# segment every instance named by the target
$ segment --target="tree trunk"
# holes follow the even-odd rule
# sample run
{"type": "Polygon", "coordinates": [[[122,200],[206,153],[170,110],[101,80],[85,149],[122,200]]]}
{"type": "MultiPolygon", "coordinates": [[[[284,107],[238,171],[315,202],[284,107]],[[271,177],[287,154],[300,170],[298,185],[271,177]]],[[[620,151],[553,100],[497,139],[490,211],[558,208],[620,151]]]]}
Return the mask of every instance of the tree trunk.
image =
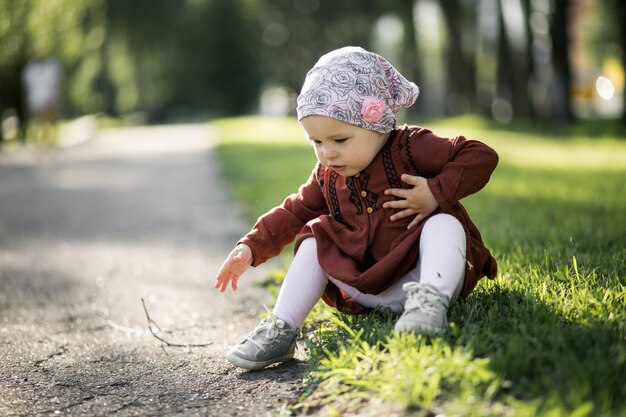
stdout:
{"type": "Polygon", "coordinates": [[[507,35],[501,7],[499,7],[498,16],[499,23],[497,51],[497,67],[496,90],[496,99],[503,99],[512,104],[512,91],[511,87],[513,84],[512,74],[513,70],[511,59],[511,46],[507,35]]]}
{"type": "Polygon", "coordinates": [[[568,16],[569,0],[555,0],[550,30],[550,34],[552,38],[553,52],[553,62],[557,86],[558,102],[559,107],[556,116],[561,118],[564,122],[570,122],[574,119],[571,107],[571,71],[569,55],[568,22],[568,16]]]}
{"type": "Polygon", "coordinates": [[[532,9],[531,2],[533,0],[523,0],[522,5],[524,12],[525,20],[526,42],[526,49],[524,52],[524,57],[526,64],[526,75],[525,85],[527,105],[528,119],[532,121],[537,119],[539,116],[532,97],[532,93],[529,87],[535,76],[535,64],[533,50],[533,35],[530,23],[530,18],[532,9]]]}
{"type": "Polygon", "coordinates": [[[116,89],[111,79],[109,69],[108,35],[101,47],[99,52],[100,56],[100,71],[95,79],[95,83],[99,91],[102,95],[103,100],[102,105],[105,114],[112,117],[118,116],[116,105],[116,89]]]}
{"type": "MultiPolygon", "coordinates": [[[[417,53],[419,46],[416,39],[416,30],[414,22],[414,15],[413,13],[414,1],[404,1],[400,3],[399,15],[402,20],[404,28],[404,34],[402,58],[402,72],[409,80],[419,85],[418,81],[421,79],[421,71],[417,53]]],[[[412,117],[416,117],[419,113],[420,102],[419,98],[416,104],[408,109],[408,114],[412,117]]]]}
{"type": "Polygon", "coordinates": [[[441,0],[440,4],[448,30],[449,38],[448,68],[449,68],[452,92],[459,92],[469,104],[470,110],[474,110],[476,106],[475,100],[476,96],[476,91],[475,68],[473,56],[465,52],[462,44],[461,21],[462,11],[458,0],[441,0]]]}
{"type": "MultiPolygon", "coordinates": [[[[520,36],[520,33],[516,33],[512,28],[507,26],[507,19],[505,19],[505,13],[511,13],[511,11],[505,11],[501,0],[499,2],[499,24],[500,30],[499,35],[498,58],[498,97],[507,99],[511,105],[513,118],[517,120],[529,121],[531,113],[531,105],[528,92],[529,72],[529,62],[527,54],[527,48],[521,46],[527,42],[527,34],[524,29],[524,39],[513,38],[513,36],[520,36]]],[[[521,14],[521,18],[526,19],[526,13],[521,14]]],[[[523,3],[518,4],[524,9],[523,3]]],[[[525,29],[526,23],[523,24],[525,29]]]]}

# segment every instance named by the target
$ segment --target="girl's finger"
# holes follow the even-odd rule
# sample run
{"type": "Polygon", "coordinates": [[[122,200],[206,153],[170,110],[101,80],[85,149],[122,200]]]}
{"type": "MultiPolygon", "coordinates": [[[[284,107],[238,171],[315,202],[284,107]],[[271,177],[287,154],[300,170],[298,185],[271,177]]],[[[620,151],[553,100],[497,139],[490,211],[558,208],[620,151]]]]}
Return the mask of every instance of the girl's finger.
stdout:
{"type": "Polygon", "coordinates": [[[413,176],[406,174],[402,174],[401,179],[404,182],[410,185],[416,186],[420,185],[425,178],[423,177],[417,176],[413,176]]]}
{"type": "Polygon", "coordinates": [[[407,227],[407,229],[409,229],[418,225],[424,218],[425,217],[421,214],[418,214],[411,222],[407,227]]]}
{"type": "Polygon", "coordinates": [[[410,203],[406,200],[395,200],[397,201],[392,201],[386,202],[383,204],[383,208],[408,208],[410,203]]]}
{"type": "Polygon", "coordinates": [[[397,220],[413,215],[418,214],[416,213],[418,212],[413,209],[408,208],[406,209],[401,211],[390,216],[390,220],[393,221],[397,220]]]}
{"type": "Polygon", "coordinates": [[[398,189],[393,188],[385,190],[385,195],[392,195],[396,197],[405,198],[407,197],[407,194],[409,190],[403,189],[398,189]]]}
{"type": "Polygon", "coordinates": [[[215,288],[219,288],[221,285],[224,279],[224,271],[220,270],[216,277],[215,286],[215,288]]]}
{"type": "Polygon", "coordinates": [[[232,272],[228,271],[222,278],[220,282],[220,292],[225,292],[227,289],[230,281],[232,280],[233,276],[232,272]]]}

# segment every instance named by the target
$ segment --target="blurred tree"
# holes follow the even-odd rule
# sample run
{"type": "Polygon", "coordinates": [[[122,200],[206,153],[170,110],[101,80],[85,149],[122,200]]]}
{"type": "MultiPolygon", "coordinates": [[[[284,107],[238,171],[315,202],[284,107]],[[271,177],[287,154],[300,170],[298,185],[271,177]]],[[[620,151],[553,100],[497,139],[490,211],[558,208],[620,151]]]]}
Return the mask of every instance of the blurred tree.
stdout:
{"type": "Polygon", "coordinates": [[[312,67],[319,57],[330,50],[347,45],[357,45],[368,49],[371,45],[372,29],[380,12],[374,0],[344,0],[340,2],[329,0],[261,0],[246,2],[248,12],[256,17],[261,35],[263,78],[268,83],[284,84],[297,92],[300,88],[307,71],[312,67]]]}
{"type": "MultiPolygon", "coordinates": [[[[568,92],[571,81],[569,32],[571,24],[568,15],[571,1],[503,0],[341,0],[189,0],[178,2],[165,0],[0,0],[0,117],[8,109],[24,121],[20,73],[26,61],[38,53],[54,56],[62,63],[66,77],[63,113],[66,117],[99,111],[116,116],[142,111],[151,122],[183,117],[232,115],[255,111],[261,87],[274,84],[298,91],[307,71],[324,52],[346,45],[359,45],[369,49],[377,48],[386,32],[396,40],[384,46],[401,72],[421,86],[436,75],[430,96],[442,95],[448,114],[480,109],[503,121],[541,117],[547,121],[572,119],[568,92]],[[425,30],[415,24],[432,16],[438,20],[428,30],[438,32],[425,40],[425,30]],[[445,37],[437,24],[444,23],[445,37]]],[[[607,48],[591,48],[600,63],[608,56],[618,57],[620,47],[622,64],[626,65],[626,3],[619,0],[593,0],[591,8],[601,8],[602,18],[586,37],[600,39],[607,48]]],[[[427,113],[434,115],[444,107],[436,100],[427,113]]],[[[420,100],[413,110],[423,112],[428,100],[420,100]]]]}
{"type": "Polygon", "coordinates": [[[402,66],[401,70],[409,80],[416,80],[420,79],[421,71],[418,58],[419,45],[418,45],[414,20],[414,2],[412,1],[400,0],[398,6],[398,13],[401,18],[404,27],[403,36],[404,34],[402,56],[403,54],[402,66]]]}
{"type": "Polygon", "coordinates": [[[213,0],[197,0],[182,2],[163,0],[139,0],[131,2],[116,0],[0,0],[0,7],[3,11],[0,21],[0,115],[7,109],[13,109],[24,122],[20,77],[21,70],[27,60],[36,55],[54,56],[62,63],[66,76],[63,113],[67,116],[103,111],[112,115],[138,111],[145,112],[151,120],[161,120],[183,114],[228,115],[251,111],[255,105],[260,85],[259,36],[256,25],[245,16],[242,9],[243,1],[213,0]]]}
{"type": "MultiPolygon", "coordinates": [[[[626,73],[626,5],[623,1],[619,0],[614,0],[617,6],[617,13],[615,13],[616,24],[620,29],[619,43],[621,51],[621,55],[622,71],[626,73]]],[[[624,82],[622,94],[623,99],[622,112],[622,118],[621,116],[622,125],[626,127],[626,82],[624,82]]]]}
{"type": "Polygon", "coordinates": [[[626,3],[622,0],[606,0],[601,2],[599,12],[600,18],[592,38],[596,47],[592,49],[600,63],[610,57],[617,57],[621,63],[622,73],[621,78],[623,103],[622,108],[621,123],[626,127],[626,82],[624,82],[626,67],[626,3]]]}
{"type": "MultiPolygon", "coordinates": [[[[582,51],[577,54],[577,60],[586,62],[593,69],[579,77],[576,94],[589,102],[599,95],[596,84],[598,76],[602,75],[610,80],[610,98],[606,98],[607,91],[603,91],[604,99],[613,102],[612,104],[607,103],[614,111],[616,107],[615,102],[621,98],[622,110],[620,117],[622,124],[626,126],[626,85],[624,72],[626,68],[626,18],[626,4],[621,0],[596,0],[592,2],[574,2],[573,6],[578,6],[578,12],[583,14],[577,18],[576,39],[582,51]]],[[[590,114],[594,114],[593,107],[590,114]]]]}
{"type": "MultiPolygon", "coordinates": [[[[26,123],[27,119],[21,86],[21,71],[27,60],[27,52],[25,47],[28,42],[28,33],[25,26],[19,23],[26,21],[28,14],[28,4],[18,0],[0,0],[0,9],[5,11],[0,17],[0,73],[0,123],[6,111],[12,110],[16,115],[20,124],[20,138],[24,140],[26,123]]],[[[0,146],[4,140],[3,130],[0,125],[0,146]]]]}
{"type": "MultiPolygon", "coordinates": [[[[400,69],[403,74],[411,81],[418,83],[422,78],[422,62],[419,58],[420,46],[418,42],[417,29],[415,26],[414,7],[414,1],[400,0],[398,7],[398,13],[404,25],[404,37],[402,53],[402,65],[400,69]]],[[[421,111],[423,100],[417,100],[416,104],[408,109],[408,114],[415,118],[421,111]]]]}
{"type": "MultiPolygon", "coordinates": [[[[397,16],[402,25],[402,34],[401,45],[399,53],[401,55],[397,63],[399,71],[409,80],[415,82],[419,85],[422,78],[422,61],[419,57],[420,47],[418,43],[419,36],[415,24],[415,0],[380,0],[375,3],[375,15],[379,18],[381,15],[390,14],[397,16]]],[[[421,114],[421,108],[424,104],[424,100],[418,100],[415,105],[408,109],[408,114],[415,117],[421,114]]]]}
{"type": "Polygon", "coordinates": [[[130,79],[134,85],[135,96],[130,107],[147,112],[150,121],[161,121],[166,118],[198,115],[199,113],[217,115],[232,115],[252,110],[258,94],[260,82],[260,73],[257,54],[259,37],[252,22],[244,15],[241,1],[215,0],[196,0],[183,3],[166,0],[136,1],[110,0],[107,16],[113,44],[117,44],[117,50],[111,50],[110,61],[118,61],[118,70],[111,75],[120,90],[130,79]],[[119,49],[127,50],[121,55],[119,49]]]}
{"type": "MultiPolygon", "coordinates": [[[[259,62],[259,51],[261,43],[258,29],[244,13],[241,3],[230,0],[211,0],[195,17],[194,31],[189,31],[180,46],[181,50],[195,43],[195,56],[187,56],[186,65],[193,78],[185,77],[175,77],[178,81],[177,89],[192,93],[200,88],[201,94],[195,96],[195,105],[201,108],[207,108],[213,115],[230,115],[253,112],[260,89],[262,74],[259,62]]],[[[185,98],[175,94],[179,103],[185,103],[185,98]]]]}
{"type": "Polygon", "coordinates": [[[441,0],[440,4],[446,24],[448,35],[447,67],[449,88],[448,94],[448,111],[454,113],[466,112],[476,109],[476,85],[475,48],[473,42],[476,38],[474,33],[476,20],[475,5],[466,3],[462,4],[457,0],[441,0]]]}
{"type": "Polygon", "coordinates": [[[552,116],[561,121],[568,122],[573,120],[573,115],[571,105],[571,70],[569,49],[570,45],[568,33],[569,25],[568,18],[569,0],[554,0],[554,8],[550,25],[550,34],[552,39],[553,57],[554,81],[557,87],[558,96],[557,101],[558,107],[552,116]]]}
{"type": "Polygon", "coordinates": [[[100,111],[110,116],[117,116],[119,113],[116,104],[117,96],[117,92],[110,73],[111,68],[110,57],[110,43],[111,35],[108,26],[109,21],[108,16],[110,6],[107,2],[103,2],[99,8],[87,19],[86,26],[94,28],[95,43],[99,45],[96,51],[96,59],[100,62],[93,81],[94,90],[101,95],[101,100],[100,111]]]}
{"type": "Polygon", "coordinates": [[[0,101],[3,109],[10,108],[14,109],[20,119],[20,125],[23,137],[27,122],[23,104],[21,73],[26,62],[33,57],[53,57],[59,60],[68,73],[73,73],[83,60],[84,54],[93,48],[93,38],[83,23],[92,10],[99,4],[99,0],[84,2],[80,0],[54,1],[34,0],[0,0],[0,7],[3,11],[0,21],[0,42],[2,46],[0,64],[0,101]]]}
{"type": "MultiPolygon", "coordinates": [[[[0,77],[0,101],[2,109],[11,108],[16,112],[20,120],[21,135],[23,139],[27,123],[27,118],[24,110],[21,77],[22,70],[26,62],[32,57],[52,57],[58,60],[64,68],[64,73],[73,74],[84,60],[84,56],[97,47],[94,42],[93,32],[84,23],[90,14],[99,7],[104,0],[91,0],[87,2],[80,0],[0,0],[0,9],[4,11],[0,17],[0,77]]],[[[72,107],[72,103],[66,100],[63,104],[68,107],[72,107]]]]}
{"type": "Polygon", "coordinates": [[[499,12],[498,61],[497,93],[498,99],[494,104],[494,117],[499,118],[503,121],[514,119],[519,120],[529,120],[531,113],[531,105],[528,93],[529,67],[528,40],[527,29],[528,11],[525,11],[520,0],[499,0],[499,12]]]}
{"type": "MultiPolygon", "coordinates": [[[[163,119],[171,102],[174,81],[170,72],[173,65],[179,63],[180,56],[178,48],[181,34],[185,33],[182,28],[191,28],[185,12],[186,3],[173,2],[165,0],[139,1],[109,0],[106,15],[109,34],[107,56],[107,63],[111,66],[100,75],[110,79],[110,84],[115,90],[110,95],[116,97],[114,111],[131,112],[145,112],[149,120],[157,121],[163,119]],[[130,91],[124,92],[127,87],[130,91]]],[[[195,49],[195,45],[190,45],[184,51],[195,49]]]]}
{"type": "Polygon", "coordinates": [[[571,42],[568,33],[572,29],[570,25],[570,0],[555,0],[551,2],[539,2],[528,0],[498,0],[499,30],[497,52],[497,97],[493,104],[492,113],[496,119],[502,121],[513,120],[533,120],[537,118],[551,122],[569,122],[573,120],[571,97],[572,83],[570,55],[571,42]]]}

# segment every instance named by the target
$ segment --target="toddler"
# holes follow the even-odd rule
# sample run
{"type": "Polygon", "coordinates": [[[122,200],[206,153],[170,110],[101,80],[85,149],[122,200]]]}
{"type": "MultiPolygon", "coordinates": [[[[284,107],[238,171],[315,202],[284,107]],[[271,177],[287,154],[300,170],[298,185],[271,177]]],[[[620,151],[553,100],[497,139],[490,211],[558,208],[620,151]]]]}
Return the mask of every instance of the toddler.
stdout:
{"type": "Polygon", "coordinates": [[[215,287],[223,292],[230,286],[236,291],[238,280],[248,267],[258,265],[275,256],[296,237],[295,255],[283,282],[273,311],[240,343],[230,350],[227,359],[236,366],[251,370],[261,369],[271,364],[288,361],[294,357],[296,333],[320,297],[329,305],[346,314],[358,314],[374,308],[384,308],[399,315],[394,330],[398,332],[415,332],[432,336],[443,334],[448,329],[447,312],[450,302],[468,295],[482,276],[495,278],[497,263],[481,240],[481,235],[459,200],[480,190],[487,182],[498,161],[496,152],[485,144],[462,137],[445,138],[419,126],[395,126],[398,110],[414,103],[419,93],[418,86],[406,80],[385,58],[358,47],[345,47],[323,55],[308,73],[297,101],[297,117],[318,159],[308,180],[279,206],[260,217],[250,232],[239,241],[218,272],[215,287]]]}

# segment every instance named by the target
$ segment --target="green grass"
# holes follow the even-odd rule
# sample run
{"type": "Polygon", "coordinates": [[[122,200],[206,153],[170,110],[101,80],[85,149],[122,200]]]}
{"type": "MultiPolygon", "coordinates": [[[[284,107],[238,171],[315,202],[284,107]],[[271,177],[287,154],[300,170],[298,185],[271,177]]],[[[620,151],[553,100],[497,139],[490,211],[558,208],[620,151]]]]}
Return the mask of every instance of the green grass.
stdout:
{"type": "Polygon", "coordinates": [[[230,183],[234,195],[244,215],[251,221],[283,201],[289,194],[297,192],[298,188],[309,176],[314,166],[316,159],[314,154],[298,124],[286,119],[244,117],[233,119],[221,119],[211,124],[216,130],[219,140],[217,151],[220,165],[224,176],[230,183]]]}
{"type": "MultiPolygon", "coordinates": [[[[453,328],[447,336],[435,339],[393,335],[393,320],[386,315],[346,316],[318,304],[307,322],[310,362],[302,401],[291,409],[294,414],[322,406],[330,416],[358,410],[376,405],[395,408],[408,415],[581,416],[626,416],[626,142],[624,138],[551,135],[496,129],[476,119],[464,118],[429,122],[428,127],[443,135],[464,134],[492,145],[502,159],[488,186],[481,192],[463,201],[499,262],[499,273],[496,281],[483,280],[467,300],[452,306],[449,316],[453,328]]],[[[219,137],[217,152],[222,169],[250,222],[281,201],[307,178],[316,160],[296,121],[281,119],[242,118],[221,120],[213,124],[219,137]]]]}

